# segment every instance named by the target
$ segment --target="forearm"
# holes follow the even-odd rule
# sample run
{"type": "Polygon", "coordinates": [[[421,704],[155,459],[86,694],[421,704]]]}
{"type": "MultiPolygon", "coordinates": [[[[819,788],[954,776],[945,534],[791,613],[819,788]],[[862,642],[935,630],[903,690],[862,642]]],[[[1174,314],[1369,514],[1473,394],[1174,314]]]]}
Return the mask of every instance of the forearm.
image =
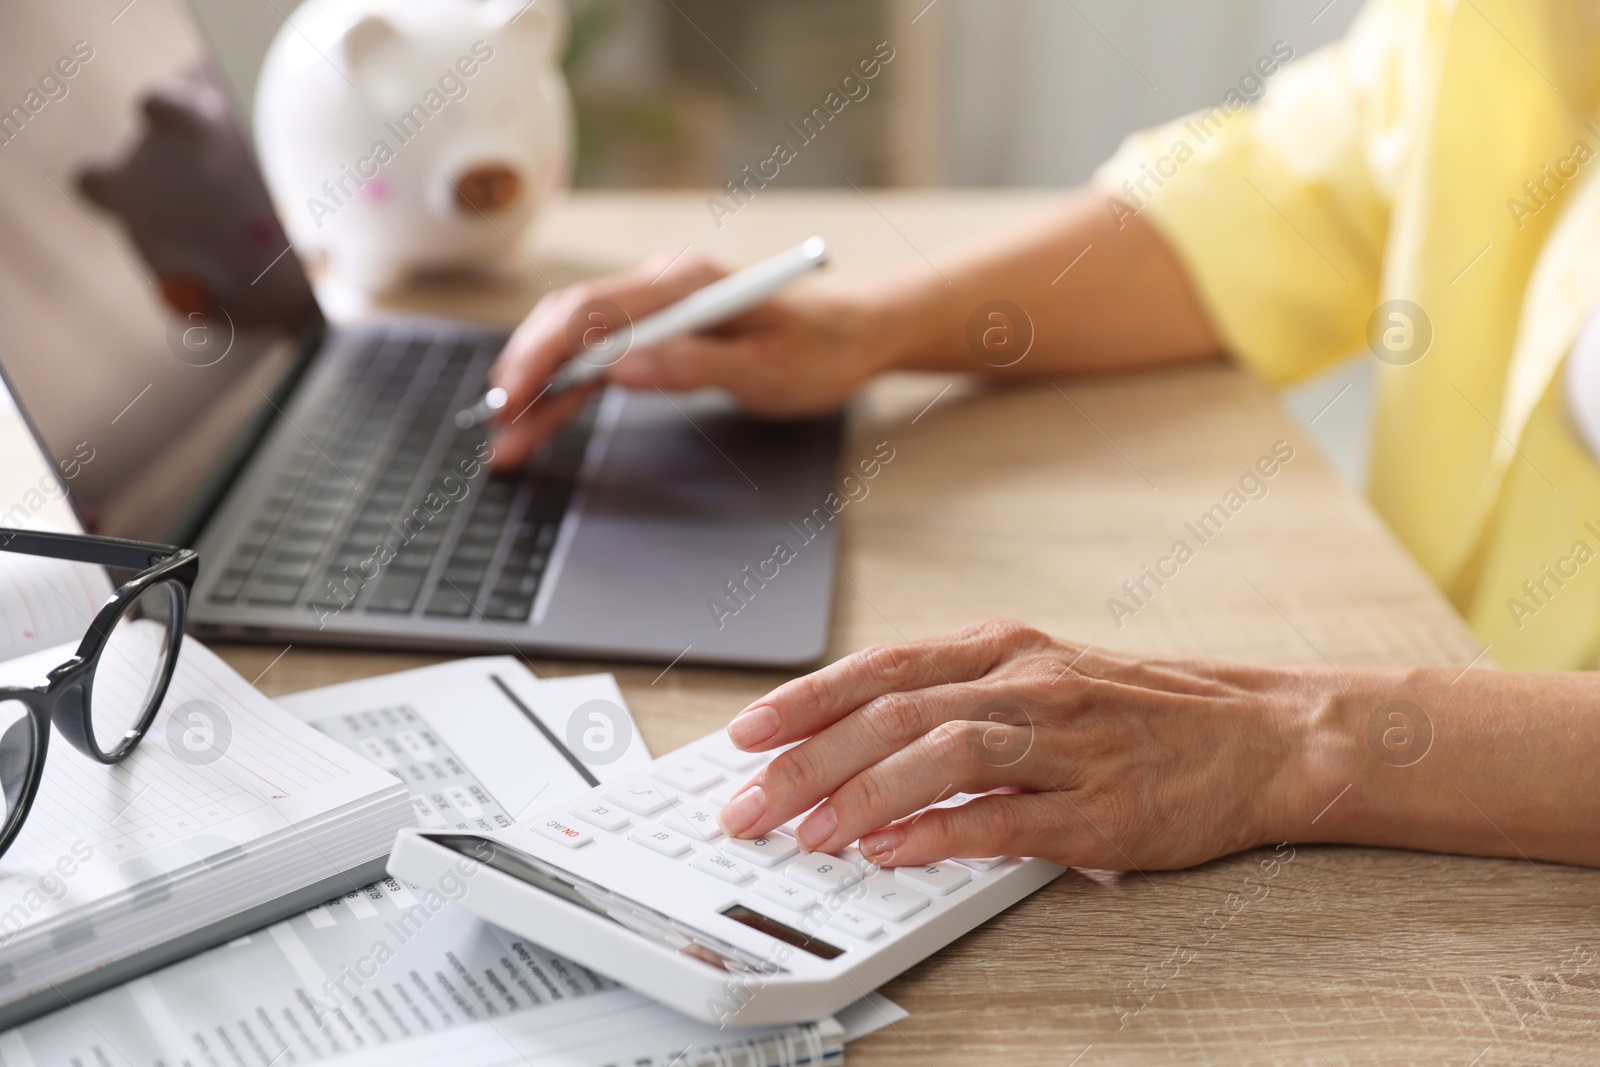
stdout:
{"type": "Polygon", "coordinates": [[[1120,211],[1114,220],[1103,192],[1085,186],[1071,193],[1055,213],[930,271],[924,267],[886,280],[865,294],[881,339],[873,346],[889,369],[964,371],[1021,377],[1073,372],[1116,370],[1218,358],[1221,346],[1179,261],[1161,236],[1137,215],[1120,211]],[[974,349],[968,326],[979,307],[999,299],[1021,308],[1031,322],[1033,342],[1025,358],[1008,367],[1004,358],[984,359],[974,349]]]}
{"type": "Polygon", "coordinates": [[[1587,673],[1535,674],[1430,668],[1401,671],[1347,671],[1313,683],[1320,692],[1304,710],[1301,726],[1305,759],[1296,801],[1283,811],[1273,839],[1335,842],[1538,859],[1600,867],[1600,677],[1587,673]]]}

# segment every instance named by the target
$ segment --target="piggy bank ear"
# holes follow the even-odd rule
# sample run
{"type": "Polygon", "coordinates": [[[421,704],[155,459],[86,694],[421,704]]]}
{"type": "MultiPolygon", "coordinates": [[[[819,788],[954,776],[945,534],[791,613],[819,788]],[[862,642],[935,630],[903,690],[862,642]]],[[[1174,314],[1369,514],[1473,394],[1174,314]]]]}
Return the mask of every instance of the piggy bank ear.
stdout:
{"type": "Polygon", "coordinates": [[[184,99],[179,91],[170,87],[150,92],[142,102],[142,109],[151,128],[195,130],[201,126],[199,113],[193,101],[184,99]]]}
{"type": "Polygon", "coordinates": [[[365,64],[388,43],[399,40],[401,35],[391,22],[379,15],[368,14],[355,22],[341,35],[335,46],[337,54],[341,55],[345,66],[351,73],[360,73],[365,64]]]}
{"type": "Polygon", "coordinates": [[[109,209],[113,209],[115,181],[113,167],[95,165],[83,168],[77,176],[77,182],[80,192],[88,199],[99,206],[109,209]]]}
{"type": "Polygon", "coordinates": [[[530,42],[538,49],[542,58],[552,62],[559,62],[566,46],[568,14],[562,0],[490,0],[484,6],[484,22],[487,29],[496,34],[517,35],[530,42]]]}

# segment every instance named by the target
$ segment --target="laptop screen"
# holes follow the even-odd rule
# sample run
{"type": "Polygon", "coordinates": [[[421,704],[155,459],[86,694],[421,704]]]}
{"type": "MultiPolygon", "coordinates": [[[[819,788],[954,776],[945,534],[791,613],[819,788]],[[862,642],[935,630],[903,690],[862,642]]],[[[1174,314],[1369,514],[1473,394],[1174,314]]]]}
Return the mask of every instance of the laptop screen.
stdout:
{"type": "MultiPolygon", "coordinates": [[[[263,182],[187,7],[178,0],[54,0],[47,4],[7,4],[0,13],[0,368],[88,530],[154,541],[190,536],[202,509],[258,431],[322,321],[309,284],[270,205],[263,182]]],[[[39,509],[26,500],[0,502],[0,525],[12,525],[39,509]]]]}

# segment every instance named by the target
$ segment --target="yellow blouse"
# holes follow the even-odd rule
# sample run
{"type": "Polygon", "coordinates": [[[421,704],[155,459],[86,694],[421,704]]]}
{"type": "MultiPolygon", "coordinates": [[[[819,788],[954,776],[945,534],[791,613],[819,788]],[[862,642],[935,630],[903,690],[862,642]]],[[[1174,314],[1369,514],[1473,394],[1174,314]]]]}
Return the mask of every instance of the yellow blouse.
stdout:
{"type": "Polygon", "coordinates": [[[1219,107],[1131,137],[1097,175],[1113,215],[1135,209],[1168,239],[1186,265],[1223,338],[1237,357],[1274,383],[1287,383],[1367,346],[1380,358],[1371,483],[1373,503],[1504,666],[1531,669],[1588,669],[1600,654],[1600,468],[1575,436],[1565,411],[1558,370],[1584,320],[1600,301],[1600,127],[1600,5],[1572,0],[1370,0],[1344,40],[1279,69],[1293,42],[1278,42],[1219,107]]]}

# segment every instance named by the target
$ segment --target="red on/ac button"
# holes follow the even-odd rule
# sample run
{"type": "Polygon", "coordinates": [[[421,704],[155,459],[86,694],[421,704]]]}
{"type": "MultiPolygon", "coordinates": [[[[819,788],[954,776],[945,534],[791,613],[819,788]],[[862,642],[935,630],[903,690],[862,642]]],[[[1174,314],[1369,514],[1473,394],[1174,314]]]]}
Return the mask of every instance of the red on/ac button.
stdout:
{"type": "Polygon", "coordinates": [[[593,838],[589,832],[557,818],[548,818],[535,823],[535,829],[543,835],[568,847],[575,848],[588,844],[593,838]]]}

